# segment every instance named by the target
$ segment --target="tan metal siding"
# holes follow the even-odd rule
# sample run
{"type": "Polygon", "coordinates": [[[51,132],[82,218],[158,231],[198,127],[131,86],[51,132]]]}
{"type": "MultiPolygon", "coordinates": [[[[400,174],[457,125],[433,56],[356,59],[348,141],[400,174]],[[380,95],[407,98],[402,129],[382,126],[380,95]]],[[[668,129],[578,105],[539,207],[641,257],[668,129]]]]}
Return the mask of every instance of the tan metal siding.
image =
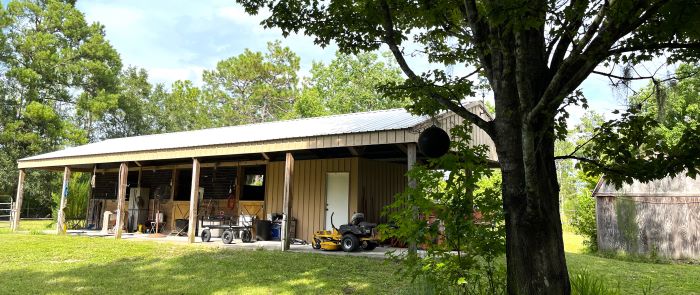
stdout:
{"type": "MultiPolygon", "coordinates": [[[[488,135],[481,129],[472,124],[473,127],[471,132],[472,142],[472,146],[479,145],[485,145],[489,147],[489,158],[493,160],[497,160],[497,157],[494,143],[488,135]]],[[[456,114],[451,112],[450,112],[438,118],[438,125],[445,130],[449,132],[453,127],[463,124],[464,119],[456,114]]],[[[485,120],[491,120],[485,112],[479,105],[475,105],[467,110],[478,115],[485,120]]],[[[420,130],[429,126],[427,125],[423,125],[420,130]]]]}
{"type": "MultiPolygon", "coordinates": [[[[358,167],[358,158],[341,158],[337,159],[303,160],[295,161],[292,198],[291,202],[292,210],[292,217],[296,219],[296,237],[311,242],[313,232],[325,228],[325,204],[326,172],[350,172],[349,214],[354,213],[357,207],[357,174],[352,167],[358,167]]],[[[284,162],[270,162],[267,167],[267,176],[265,205],[267,214],[282,212],[282,196],[284,180],[284,162]]],[[[343,223],[348,221],[337,221],[343,223]]]]}
{"type": "Polygon", "coordinates": [[[386,217],[381,215],[382,210],[388,205],[394,202],[394,197],[399,193],[403,192],[407,184],[406,173],[406,165],[365,159],[359,159],[358,180],[358,207],[359,211],[365,213],[366,218],[369,222],[382,223],[386,222],[386,217]]]}

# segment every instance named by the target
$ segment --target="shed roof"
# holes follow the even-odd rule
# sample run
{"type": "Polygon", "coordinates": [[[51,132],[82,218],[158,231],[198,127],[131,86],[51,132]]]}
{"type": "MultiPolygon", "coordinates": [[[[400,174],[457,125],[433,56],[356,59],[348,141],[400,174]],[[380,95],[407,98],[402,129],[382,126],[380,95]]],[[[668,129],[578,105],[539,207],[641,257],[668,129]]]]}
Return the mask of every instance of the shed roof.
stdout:
{"type": "Polygon", "coordinates": [[[315,136],[380,131],[410,128],[427,120],[426,116],[416,116],[409,113],[404,109],[385,110],[300,119],[269,122],[207,129],[110,139],[103,141],[38,155],[21,159],[21,161],[103,154],[167,149],[242,143],[315,136]]]}
{"type": "MultiPolygon", "coordinates": [[[[337,147],[416,142],[418,129],[426,127],[430,120],[428,116],[418,116],[411,114],[404,109],[391,109],[387,110],[271,122],[179,132],[110,139],[103,141],[20,159],[18,163],[19,168],[35,168],[104,163],[112,163],[124,161],[141,161],[216,156],[337,147]]],[[[463,102],[464,107],[488,120],[492,119],[481,101],[463,102]]],[[[493,144],[484,136],[478,136],[478,144],[493,144]]],[[[447,112],[440,115],[438,119],[443,120],[451,117],[453,113],[447,112]]]]}
{"type": "Polygon", "coordinates": [[[673,177],[669,176],[664,178],[652,181],[646,182],[635,181],[631,184],[625,184],[619,189],[604,180],[604,178],[600,180],[592,195],[597,197],[610,196],[646,197],[665,197],[688,196],[700,196],[700,176],[693,178],[686,176],[684,172],[673,177]]]}

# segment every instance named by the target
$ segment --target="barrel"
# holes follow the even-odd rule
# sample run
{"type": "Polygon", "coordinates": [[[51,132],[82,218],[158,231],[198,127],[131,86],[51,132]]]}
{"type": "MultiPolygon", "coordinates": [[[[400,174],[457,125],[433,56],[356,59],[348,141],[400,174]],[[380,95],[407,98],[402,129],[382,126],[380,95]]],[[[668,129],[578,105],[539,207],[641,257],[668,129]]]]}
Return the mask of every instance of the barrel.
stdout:
{"type": "Polygon", "coordinates": [[[271,221],[267,220],[257,220],[255,221],[255,225],[256,239],[259,241],[266,241],[271,239],[271,228],[272,224],[271,221]]]}

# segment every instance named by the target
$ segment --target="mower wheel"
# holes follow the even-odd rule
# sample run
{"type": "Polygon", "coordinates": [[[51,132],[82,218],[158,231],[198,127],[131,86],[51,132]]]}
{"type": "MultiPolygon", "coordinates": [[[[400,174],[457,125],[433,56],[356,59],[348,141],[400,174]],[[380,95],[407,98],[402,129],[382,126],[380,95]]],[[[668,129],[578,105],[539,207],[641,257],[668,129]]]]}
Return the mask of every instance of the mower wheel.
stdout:
{"type": "Polygon", "coordinates": [[[362,249],[366,251],[370,251],[375,249],[378,245],[376,242],[367,241],[362,244],[362,249]]]}
{"type": "Polygon", "coordinates": [[[312,248],[317,250],[321,248],[321,241],[318,239],[314,239],[312,243],[312,248]]]}
{"type": "Polygon", "coordinates": [[[204,229],[201,233],[200,237],[201,237],[202,242],[210,242],[211,238],[211,231],[208,229],[204,229]]]}
{"type": "Polygon", "coordinates": [[[252,241],[252,235],[251,231],[247,230],[245,230],[241,232],[241,238],[242,242],[247,243],[251,243],[252,241]]]}
{"type": "Polygon", "coordinates": [[[360,242],[358,238],[353,234],[348,233],[350,234],[346,234],[342,237],[341,244],[343,251],[348,252],[353,252],[357,250],[360,246],[360,242]]]}
{"type": "Polygon", "coordinates": [[[233,234],[231,231],[227,230],[225,230],[222,234],[221,238],[223,243],[226,244],[230,244],[233,240],[233,234]]]}

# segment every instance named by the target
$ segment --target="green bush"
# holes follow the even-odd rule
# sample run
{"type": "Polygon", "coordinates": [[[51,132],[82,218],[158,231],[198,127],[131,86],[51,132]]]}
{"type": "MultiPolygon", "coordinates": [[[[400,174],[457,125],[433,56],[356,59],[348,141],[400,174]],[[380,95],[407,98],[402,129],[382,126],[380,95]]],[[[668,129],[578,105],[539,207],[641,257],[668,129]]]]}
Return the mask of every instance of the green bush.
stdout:
{"type": "Polygon", "coordinates": [[[415,188],[410,188],[396,197],[396,202],[384,209],[392,226],[381,226],[383,234],[410,244],[414,243],[424,250],[420,255],[392,255],[394,259],[402,262],[400,272],[412,278],[420,294],[505,294],[506,272],[501,260],[505,250],[505,225],[500,186],[501,182],[500,174],[493,171],[486,165],[487,146],[469,146],[471,130],[469,126],[459,126],[452,129],[453,139],[451,146],[453,152],[438,159],[431,160],[425,165],[416,165],[407,175],[416,182],[415,188]]]}
{"type": "Polygon", "coordinates": [[[597,232],[595,204],[595,198],[586,193],[579,193],[574,201],[574,209],[575,213],[569,219],[571,226],[576,234],[582,235],[585,239],[584,244],[587,247],[589,251],[593,252],[597,251],[597,232]]]}
{"type": "MultiPolygon", "coordinates": [[[[66,207],[64,211],[66,220],[71,220],[84,219],[86,214],[88,198],[90,187],[90,178],[88,173],[75,173],[71,178],[68,188],[68,194],[66,207]]],[[[59,192],[52,192],[52,198],[55,205],[53,209],[53,217],[56,219],[61,197],[60,189],[59,192]]]]}

